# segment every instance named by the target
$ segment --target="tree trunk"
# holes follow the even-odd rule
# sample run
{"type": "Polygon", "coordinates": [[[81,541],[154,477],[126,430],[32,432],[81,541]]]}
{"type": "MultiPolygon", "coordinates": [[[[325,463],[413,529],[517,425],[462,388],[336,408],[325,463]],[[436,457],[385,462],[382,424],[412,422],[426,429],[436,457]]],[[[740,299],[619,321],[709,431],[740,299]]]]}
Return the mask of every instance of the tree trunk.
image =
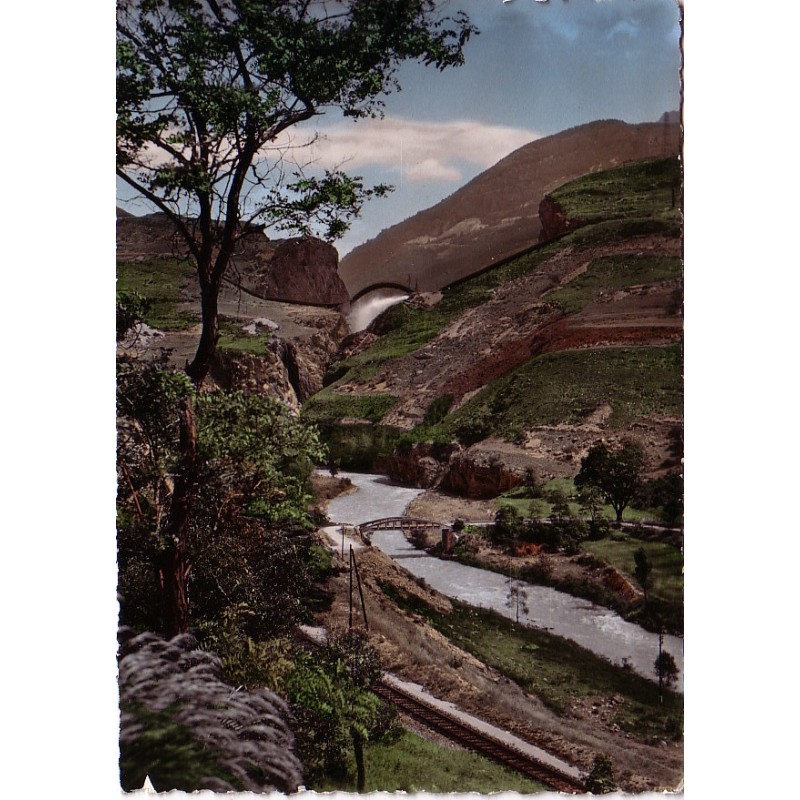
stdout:
{"type": "Polygon", "coordinates": [[[189,631],[189,620],[188,579],[191,567],[188,542],[190,515],[196,475],[196,432],[195,419],[190,398],[182,398],[178,404],[180,435],[180,463],[175,477],[167,537],[170,543],[159,558],[159,578],[161,587],[162,615],[165,635],[169,638],[189,631]]]}
{"type": "Polygon", "coordinates": [[[218,302],[219,286],[215,284],[205,285],[201,288],[202,331],[197,350],[192,363],[187,366],[186,371],[193,383],[199,388],[209,373],[216,349],[219,336],[218,311],[218,302]]]}
{"type": "Polygon", "coordinates": [[[354,747],[357,775],[357,792],[362,793],[365,791],[366,777],[366,772],[364,756],[363,743],[361,736],[355,730],[351,731],[354,747]]]}

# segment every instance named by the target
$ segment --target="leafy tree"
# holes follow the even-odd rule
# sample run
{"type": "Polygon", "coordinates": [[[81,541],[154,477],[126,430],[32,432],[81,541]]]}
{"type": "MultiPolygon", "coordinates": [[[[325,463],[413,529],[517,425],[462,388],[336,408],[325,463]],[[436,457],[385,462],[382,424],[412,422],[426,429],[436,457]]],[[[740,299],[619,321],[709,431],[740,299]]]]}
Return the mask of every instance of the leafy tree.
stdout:
{"type": "Polygon", "coordinates": [[[636,500],[644,506],[660,509],[660,517],[666,525],[673,526],[681,524],[683,517],[684,489],[682,475],[678,472],[672,472],[655,479],[644,483],[636,500]]]}
{"type": "Polygon", "coordinates": [[[603,496],[595,486],[585,485],[578,492],[581,513],[589,517],[589,538],[593,540],[600,540],[606,537],[610,531],[610,522],[602,512],[604,504],[603,496]]]}
{"type": "Polygon", "coordinates": [[[126,337],[127,333],[135,327],[142,319],[151,305],[150,301],[135,291],[118,293],[116,300],[116,341],[120,342],[126,337]]]}
{"type": "Polygon", "coordinates": [[[441,70],[463,63],[463,47],[475,30],[464,14],[442,18],[433,0],[346,0],[335,4],[300,0],[120,0],[117,18],[117,176],[169,217],[196,265],[202,304],[202,334],[195,357],[186,370],[198,386],[208,374],[218,337],[218,297],[224,276],[242,238],[262,230],[255,223],[308,234],[317,227],[330,240],[342,235],[367,198],[386,193],[388,186],[365,188],[359,178],[352,178],[339,171],[307,176],[300,166],[292,173],[287,163],[287,131],[334,108],[354,119],[380,114],[383,96],[399,87],[395,74],[400,63],[411,58],[441,70]]]}
{"type": "Polygon", "coordinates": [[[644,463],[644,455],[640,445],[627,439],[619,448],[613,450],[603,443],[593,446],[582,460],[580,470],[574,480],[576,486],[580,489],[586,486],[595,486],[615,511],[617,524],[621,523],[624,510],[635,496],[641,481],[641,474],[644,463]]]}
{"type": "Polygon", "coordinates": [[[519,538],[521,526],[520,516],[515,507],[508,505],[503,505],[497,511],[494,518],[494,523],[490,528],[488,532],[491,542],[498,545],[509,545],[514,543],[519,538]]]}
{"type": "Polygon", "coordinates": [[[662,651],[656,659],[654,663],[654,671],[659,679],[659,683],[671,687],[676,683],[679,673],[674,657],[666,651],[662,651]]]}
{"type": "Polygon", "coordinates": [[[555,523],[570,519],[573,517],[569,504],[568,496],[560,489],[554,489],[548,494],[548,499],[551,505],[550,519],[555,523]]]}
{"type": "Polygon", "coordinates": [[[648,590],[651,584],[652,572],[652,566],[643,547],[639,547],[634,553],[634,574],[644,592],[646,605],[648,596],[648,590]]]}
{"type": "Polygon", "coordinates": [[[364,743],[388,731],[387,718],[380,700],[369,690],[380,678],[382,668],[376,651],[370,646],[362,632],[352,630],[342,636],[333,638],[316,654],[308,654],[299,660],[287,684],[296,722],[295,730],[298,738],[298,748],[307,772],[306,777],[313,784],[327,772],[341,770],[350,747],[355,757],[357,790],[363,793],[366,783],[366,770],[364,758],[364,743]]]}

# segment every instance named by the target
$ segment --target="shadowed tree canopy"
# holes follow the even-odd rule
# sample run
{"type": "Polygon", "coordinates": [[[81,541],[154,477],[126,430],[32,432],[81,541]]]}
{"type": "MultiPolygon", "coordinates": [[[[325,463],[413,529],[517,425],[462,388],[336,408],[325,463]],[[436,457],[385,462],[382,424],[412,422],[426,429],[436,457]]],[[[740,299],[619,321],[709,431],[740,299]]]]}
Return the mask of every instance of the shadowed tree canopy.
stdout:
{"type": "Polygon", "coordinates": [[[603,443],[593,446],[582,460],[580,470],[574,481],[578,488],[592,486],[598,489],[604,498],[614,508],[617,523],[621,522],[624,509],[630,504],[639,489],[644,461],[644,455],[640,446],[635,442],[627,440],[618,448],[613,450],[603,443]]]}
{"type": "Polygon", "coordinates": [[[289,141],[288,130],[333,108],[352,118],[380,115],[383,96],[399,88],[395,74],[400,63],[410,58],[440,70],[463,63],[463,47],[474,30],[465,14],[443,17],[432,0],[119,0],[117,27],[117,175],[171,219],[196,264],[201,296],[203,328],[198,350],[187,372],[198,386],[208,373],[218,337],[217,301],[222,281],[240,238],[268,226],[307,234],[315,231],[332,240],[342,235],[367,198],[387,192],[385,185],[365,189],[360,179],[338,171],[306,172],[289,141]]]}

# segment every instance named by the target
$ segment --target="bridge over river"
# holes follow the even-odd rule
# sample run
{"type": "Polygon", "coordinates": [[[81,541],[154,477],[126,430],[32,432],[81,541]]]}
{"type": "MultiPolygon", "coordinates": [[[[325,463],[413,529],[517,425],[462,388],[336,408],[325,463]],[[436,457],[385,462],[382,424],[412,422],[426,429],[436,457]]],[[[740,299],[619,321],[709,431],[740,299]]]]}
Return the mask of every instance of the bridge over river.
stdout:
{"type": "Polygon", "coordinates": [[[391,516],[364,522],[356,526],[359,534],[364,541],[371,545],[371,534],[377,530],[400,530],[404,533],[411,533],[430,530],[439,530],[444,527],[440,522],[408,516],[391,516]]]}

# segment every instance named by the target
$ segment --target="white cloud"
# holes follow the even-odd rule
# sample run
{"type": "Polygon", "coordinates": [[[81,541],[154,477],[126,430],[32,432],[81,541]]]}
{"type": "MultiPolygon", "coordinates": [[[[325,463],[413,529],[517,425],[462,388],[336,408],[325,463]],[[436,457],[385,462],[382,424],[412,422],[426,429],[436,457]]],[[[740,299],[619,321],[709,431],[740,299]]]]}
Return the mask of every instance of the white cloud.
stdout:
{"type": "Polygon", "coordinates": [[[324,129],[316,142],[310,145],[306,154],[315,164],[329,169],[341,167],[351,170],[369,166],[378,166],[402,172],[403,178],[412,181],[458,181],[462,176],[460,165],[464,162],[485,168],[491,166],[511,152],[541,136],[536,131],[504,126],[497,126],[469,120],[441,122],[416,122],[395,117],[340,124],[324,129]]]}

